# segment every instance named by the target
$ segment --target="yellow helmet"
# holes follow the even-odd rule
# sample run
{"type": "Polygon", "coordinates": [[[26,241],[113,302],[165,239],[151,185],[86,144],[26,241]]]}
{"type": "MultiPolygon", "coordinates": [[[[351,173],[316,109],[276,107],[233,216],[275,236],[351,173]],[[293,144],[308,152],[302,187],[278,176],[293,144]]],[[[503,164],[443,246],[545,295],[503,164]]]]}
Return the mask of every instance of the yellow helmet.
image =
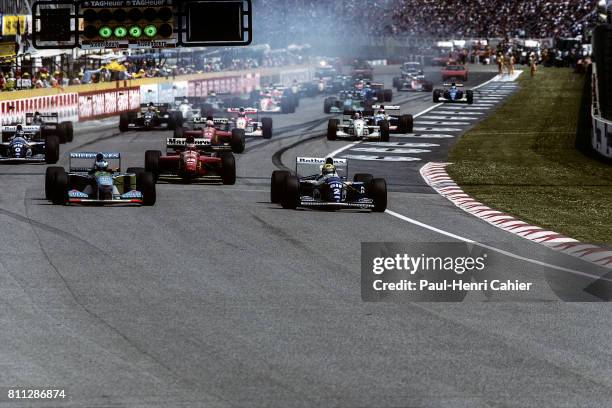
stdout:
{"type": "Polygon", "coordinates": [[[324,165],[323,164],[322,171],[321,169],[323,175],[335,173],[336,169],[335,165],[328,163],[324,165]]]}

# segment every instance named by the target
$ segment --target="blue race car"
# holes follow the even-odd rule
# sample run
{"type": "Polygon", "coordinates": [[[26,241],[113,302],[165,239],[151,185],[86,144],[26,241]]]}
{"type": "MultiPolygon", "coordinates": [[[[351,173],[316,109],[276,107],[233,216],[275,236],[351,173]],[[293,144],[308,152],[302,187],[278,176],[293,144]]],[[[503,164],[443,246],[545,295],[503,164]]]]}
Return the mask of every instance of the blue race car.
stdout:
{"type": "Polygon", "coordinates": [[[443,84],[449,88],[442,90],[436,88],[433,92],[433,102],[436,103],[442,102],[459,103],[464,103],[473,104],[473,90],[468,90],[464,91],[460,88],[464,86],[461,84],[451,83],[453,84],[443,84]]]}
{"type": "Polygon", "coordinates": [[[356,209],[369,209],[375,212],[385,212],[387,205],[387,192],[386,181],[381,178],[374,178],[369,174],[355,174],[352,181],[348,181],[348,159],[296,157],[296,175],[292,175],[289,171],[274,171],[271,178],[271,202],[281,204],[284,209],[294,209],[298,207],[332,210],[351,208],[356,209]],[[330,166],[333,171],[325,172],[330,166]]]}

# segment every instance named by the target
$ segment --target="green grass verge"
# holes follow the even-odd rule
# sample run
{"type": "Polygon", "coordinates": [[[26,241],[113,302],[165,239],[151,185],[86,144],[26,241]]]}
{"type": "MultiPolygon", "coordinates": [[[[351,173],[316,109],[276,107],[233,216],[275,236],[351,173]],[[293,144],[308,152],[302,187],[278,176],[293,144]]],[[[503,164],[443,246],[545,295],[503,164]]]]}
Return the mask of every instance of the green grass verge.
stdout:
{"type": "Polygon", "coordinates": [[[584,78],[573,73],[570,69],[542,68],[532,80],[526,71],[519,79],[520,89],[492,115],[463,136],[450,153],[449,174],[467,193],[490,207],[507,212],[522,220],[569,236],[585,242],[612,244],[612,166],[587,157],[575,149],[574,145],[584,78]]]}

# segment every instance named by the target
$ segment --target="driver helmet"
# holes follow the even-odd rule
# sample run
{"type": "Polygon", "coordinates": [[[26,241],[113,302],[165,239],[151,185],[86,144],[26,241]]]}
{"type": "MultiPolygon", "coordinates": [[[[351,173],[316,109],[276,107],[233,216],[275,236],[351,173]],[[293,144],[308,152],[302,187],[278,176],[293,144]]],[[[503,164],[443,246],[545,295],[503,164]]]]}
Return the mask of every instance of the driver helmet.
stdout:
{"type": "Polygon", "coordinates": [[[15,136],[23,137],[24,132],[21,124],[17,124],[16,129],[15,136]]]}
{"type": "Polygon", "coordinates": [[[379,108],[377,113],[380,115],[384,115],[385,113],[384,105],[383,107],[382,104],[379,108]]]}
{"type": "Polygon", "coordinates": [[[102,153],[98,153],[96,156],[95,163],[94,167],[95,171],[107,171],[108,169],[108,162],[104,159],[104,155],[102,153]]]}
{"type": "Polygon", "coordinates": [[[361,119],[361,113],[359,112],[355,112],[354,117],[354,119],[361,119]]]}
{"type": "Polygon", "coordinates": [[[452,82],[451,85],[452,88],[455,88],[456,87],[456,83],[454,82],[452,82]]]}
{"type": "Polygon", "coordinates": [[[154,111],[155,107],[153,102],[149,102],[148,106],[148,110],[150,111],[154,111]]]}
{"type": "Polygon", "coordinates": [[[33,121],[34,123],[38,123],[42,121],[40,112],[36,111],[34,114],[33,121]]]}
{"type": "Polygon", "coordinates": [[[185,98],[182,103],[184,104],[188,104],[189,102],[187,98],[185,98]]]}
{"type": "Polygon", "coordinates": [[[330,175],[335,173],[336,171],[336,167],[333,163],[333,159],[332,158],[328,158],[327,160],[326,158],[326,162],[322,167],[321,171],[322,175],[330,175]]]}
{"type": "Polygon", "coordinates": [[[214,121],[211,119],[207,119],[206,123],[207,127],[214,127],[214,121]]]}
{"type": "Polygon", "coordinates": [[[242,107],[240,108],[239,109],[238,116],[243,117],[247,116],[246,115],[245,109],[242,107]]]}

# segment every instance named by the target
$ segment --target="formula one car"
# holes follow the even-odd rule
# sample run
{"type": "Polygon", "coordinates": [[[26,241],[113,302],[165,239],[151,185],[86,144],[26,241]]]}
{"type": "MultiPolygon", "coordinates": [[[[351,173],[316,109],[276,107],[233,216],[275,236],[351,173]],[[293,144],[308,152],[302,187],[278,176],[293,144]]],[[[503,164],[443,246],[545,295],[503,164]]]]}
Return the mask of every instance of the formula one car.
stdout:
{"type": "Polygon", "coordinates": [[[39,126],[23,126],[20,124],[15,126],[2,126],[2,143],[0,143],[0,163],[6,163],[37,162],[42,163],[53,164],[57,162],[59,158],[59,137],[54,134],[47,134],[43,137],[39,126]],[[4,141],[6,136],[8,141],[4,141]]]}
{"type": "Polygon", "coordinates": [[[407,76],[400,78],[394,78],[394,85],[398,91],[430,92],[433,90],[433,84],[430,80],[429,82],[423,74],[417,75],[407,76]]]}
{"type": "MultiPolygon", "coordinates": [[[[227,125],[223,128],[218,127],[218,129],[231,132],[233,128],[242,129],[245,131],[245,136],[260,136],[266,139],[270,139],[272,137],[273,123],[272,118],[264,117],[258,120],[258,110],[254,108],[230,108],[227,112],[237,114],[233,118],[228,118],[227,125]],[[257,119],[253,120],[249,115],[257,115],[257,119]]],[[[216,123],[221,124],[218,119],[216,123]]]]}
{"type": "Polygon", "coordinates": [[[433,102],[436,103],[443,102],[458,103],[462,103],[473,104],[473,90],[468,90],[464,91],[460,89],[464,85],[452,83],[450,84],[445,83],[444,86],[449,87],[446,89],[435,89],[433,92],[433,102]]]}
{"type": "Polygon", "coordinates": [[[441,69],[443,70],[441,72],[443,82],[444,81],[455,79],[460,80],[465,82],[468,81],[468,71],[466,67],[462,65],[448,65],[441,69]]]}
{"type": "Polygon", "coordinates": [[[149,104],[141,104],[141,108],[140,112],[125,112],[120,114],[119,125],[120,132],[124,132],[130,130],[173,130],[181,126],[183,121],[179,111],[170,111],[171,106],[167,103],[149,104]]]}
{"type": "Polygon", "coordinates": [[[354,62],[351,73],[351,76],[356,79],[373,79],[373,68],[369,62],[363,60],[359,60],[354,62]]]}
{"type": "Polygon", "coordinates": [[[235,158],[231,152],[210,152],[211,141],[207,139],[195,139],[192,135],[185,138],[169,138],[166,142],[167,155],[163,156],[160,151],[151,150],[145,151],[145,170],[152,173],[155,179],[173,179],[178,178],[184,182],[204,181],[221,182],[227,185],[235,185],[236,173],[235,158]]]}
{"type": "Polygon", "coordinates": [[[194,116],[201,116],[201,109],[194,107],[190,100],[186,97],[175,97],[174,106],[170,107],[168,111],[171,115],[175,115],[177,119],[176,127],[182,125],[183,121],[191,121],[194,116]]]}
{"type": "Polygon", "coordinates": [[[192,136],[197,139],[206,139],[210,141],[210,150],[219,151],[225,150],[237,153],[242,153],[245,149],[246,144],[245,135],[245,129],[233,128],[230,130],[222,130],[229,128],[229,118],[214,118],[210,117],[204,118],[198,117],[194,117],[190,124],[191,128],[189,130],[182,127],[175,129],[174,134],[174,138],[183,138],[188,136],[192,136]]]}
{"type": "Polygon", "coordinates": [[[202,116],[207,116],[216,113],[224,113],[230,108],[243,106],[249,102],[237,96],[229,94],[219,94],[215,92],[211,92],[206,97],[190,97],[189,101],[194,109],[199,109],[202,116]]]}
{"type": "Polygon", "coordinates": [[[52,166],[47,168],[45,179],[45,190],[46,198],[54,204],[59,205],[76,203],[81,204],[132,204],[150,206],[155,204],[156,198],[156,190],[153,175],[142,168],[128,168],[125,173],[121,173],[121,157],[119,153],[100,153],[82,152],[80,153],[70,153],[70,163],[68,172],[62,167],[52,166]],[[99,167],[99,163],[104,163],[105,167],[99,167]]]}
{"type": "Polygon", "coordinates": [[[380,111],[375,114],[373,110],[360,112],[350,111],[344,111],[342,121],[335,119],[328,120],[327,139],[331,141],[341,138],[362,139],[375,139],[384,142],[389,141],[391,132],[404,134],[413,132],[413,119],[412,115],[391,116],[385,111],[399,111],[401,106],[389,106],[375,105],[371,107],[380,111]]]}
{"type": "Polygon", "coordinates": [[[298,95],[294,94],[293,90],[279,85],[273,85],[258,91],[251,92],[250,105],[257,106],[259,111],[269,113],[294,113],[296,108],[298,105],[298,95]]]}
{"type": "Polygon", "coordinates": [[[345,111],[355,111],[364,110],[373,105],[373,103],[365,101],[360,91],[354,89],[349,91],[342,91],[336,96],[331,96],[324,99],[324,113],[341,113],[345,111]]]}
{"type": "Polygon", "coordinates": [[[386,181],[381,178],[374,178],[369,174],[355,174],[352,181],[348,181],[348,159],[342,159],[297,157],[295,176],[288,171],[274,171],[271,177],[271,203],[280,203],[284,209],[294,209],[298,206],[319,209],[333,210],[350,208],[357,209],[370,209],[375,212],[385,212],[387,205],[387,192],[386,181]],[[326,170],[333,164],[330,171],[326,170]]]}
{"type": "Polygon", "coordinates": [[[419,62],[404,62],[400,68],[401,75],[404,76],[408,76],[423,75],[423,67],[421,63],[419,62]]]}
{"type": "Polygon", "coordinates": [[[68,121],[59,122],[59,117],[58,113],[47,113],[43,114],[36,112],[34,113],[26,113],[25,119],[25,123],[16,122],[2,127],[2,142],[6,142],[11,139],[16,131],[17,125],[21,125],[26,128],[28,133],[33,135],[33,139],[43,139],[50,135],[56,135],[61,143],[73,142],[73,126],[72,122],[68,121]]]}

